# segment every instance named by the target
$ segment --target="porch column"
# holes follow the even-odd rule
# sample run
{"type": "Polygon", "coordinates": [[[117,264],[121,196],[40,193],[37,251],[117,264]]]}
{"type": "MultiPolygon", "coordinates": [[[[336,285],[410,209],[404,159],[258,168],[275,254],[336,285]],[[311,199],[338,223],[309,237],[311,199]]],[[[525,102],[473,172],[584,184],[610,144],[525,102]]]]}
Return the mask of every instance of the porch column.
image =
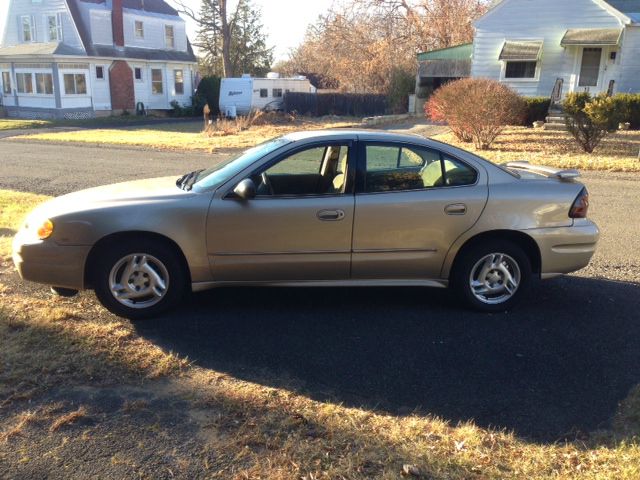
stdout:
{"type": "Polygon", "coordinates": [[[58,64],[54,62],[52,65],[52,70],[54,90],[56,109],[62,109],[61,98],[61,94],[59,74],[58,64]]]}

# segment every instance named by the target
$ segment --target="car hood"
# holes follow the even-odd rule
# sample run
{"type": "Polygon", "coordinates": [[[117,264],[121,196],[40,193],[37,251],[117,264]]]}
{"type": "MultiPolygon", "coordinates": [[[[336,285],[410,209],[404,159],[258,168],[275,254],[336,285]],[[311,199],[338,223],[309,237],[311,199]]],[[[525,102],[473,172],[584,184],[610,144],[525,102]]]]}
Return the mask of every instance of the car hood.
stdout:
{"type": "Polygon", "coordinates": [[[78,212],[100,208],[112,207],[118,205],[130,205],[154,202],[170,201],[188,196],[196,195],[195,193],[182,190],[176,186],[177,176],[139,180],[92,188],[72,193],[55,198],[38,207],[34,213],[40,216],[52,217],[74,212],[78,212]]]}

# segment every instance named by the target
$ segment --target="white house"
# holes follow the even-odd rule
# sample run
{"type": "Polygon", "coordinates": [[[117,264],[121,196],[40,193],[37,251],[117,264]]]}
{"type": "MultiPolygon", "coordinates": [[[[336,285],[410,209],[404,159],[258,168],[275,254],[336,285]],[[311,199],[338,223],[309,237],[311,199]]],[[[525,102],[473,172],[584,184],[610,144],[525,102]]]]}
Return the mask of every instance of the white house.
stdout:
{"type": "Polygon", "coordinates": [[[173,101],[185,105],[191,102],[196,65],[196,58],[187,38],[184,20],[163,0],[1,0],[10,2],[0,50],[0,100],[9,116],[35,118],[86,118],[125,110],[134,111],[139,105],[148,110],[169,110],[173,101]]]}
{"type": "Polygon", "coordinates": [[[607,92],[640,92],[640,0],[501,0],[475,23],[475,34],[471,64],[471,76],[492,78],[503,82],[525,96],[551,96],[554,86],[563,95],[572,91],[607,92]]]}

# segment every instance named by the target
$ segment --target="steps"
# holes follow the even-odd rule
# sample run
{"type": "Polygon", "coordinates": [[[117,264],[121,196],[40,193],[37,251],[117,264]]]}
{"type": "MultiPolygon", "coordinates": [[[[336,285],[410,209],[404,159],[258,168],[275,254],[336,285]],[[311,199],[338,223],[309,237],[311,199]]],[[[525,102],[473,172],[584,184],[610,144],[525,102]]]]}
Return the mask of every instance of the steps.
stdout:
{"type": "Polygon", "coordinates": [[[550,110],[548,116],[546,117],[545,130],[556,131],[566,131],[565,117],[563,112],[560,110],[550,110]]]}

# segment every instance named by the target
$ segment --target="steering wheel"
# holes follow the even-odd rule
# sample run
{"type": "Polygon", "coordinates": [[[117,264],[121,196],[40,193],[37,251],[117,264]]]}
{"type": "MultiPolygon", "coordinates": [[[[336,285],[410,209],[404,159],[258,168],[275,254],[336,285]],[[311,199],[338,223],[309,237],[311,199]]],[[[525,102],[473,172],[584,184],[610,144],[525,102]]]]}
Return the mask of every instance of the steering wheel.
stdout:
{"type": "Polygon", "coordinates": [[[271,196],[275,195],[275,192],[266,172],[262,172],[261,177],[261,178],[263,185],[267,187],[269,192],[271,196]]]}

